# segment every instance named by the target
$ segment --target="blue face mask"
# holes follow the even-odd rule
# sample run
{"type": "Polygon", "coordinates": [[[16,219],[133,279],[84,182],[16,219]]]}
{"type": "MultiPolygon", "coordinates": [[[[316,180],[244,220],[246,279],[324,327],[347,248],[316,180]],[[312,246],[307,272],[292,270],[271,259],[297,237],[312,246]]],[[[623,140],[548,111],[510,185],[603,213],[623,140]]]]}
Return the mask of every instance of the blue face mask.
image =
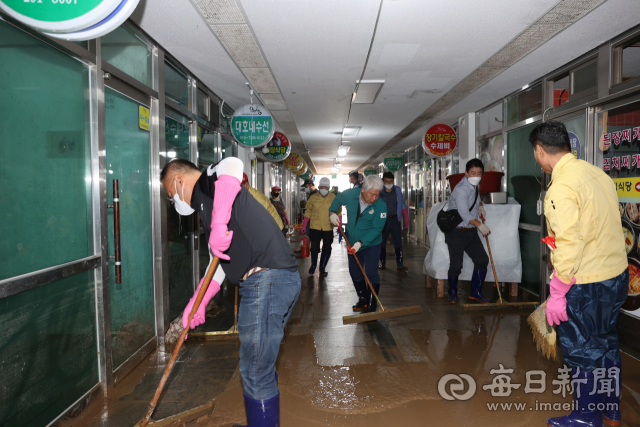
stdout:
{"type": "Polygon", "coordinates": [[[184,182],[182,188],[182,200],[179,196],[177,190],[177,182],[174,182],[175,193],[173,197],[174,202],[174,206],[179,215],[184,216],[188,216],[194,213],[195,211],[191,206],[184,201],[184,182]]]}

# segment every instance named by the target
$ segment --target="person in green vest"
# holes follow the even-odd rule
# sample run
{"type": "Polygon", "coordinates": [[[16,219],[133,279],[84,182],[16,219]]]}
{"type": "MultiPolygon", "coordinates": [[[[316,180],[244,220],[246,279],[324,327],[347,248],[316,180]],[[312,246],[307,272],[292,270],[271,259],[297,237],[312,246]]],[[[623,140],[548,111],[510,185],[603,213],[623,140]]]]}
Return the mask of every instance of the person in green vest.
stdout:
{"type": "Polygon", "coordinates": [[[380,194],[384,187],[382,179],[376,175],[370,175],[364,179],[362,188],[355,188],[345,191],[336,197],[329,208],[331,222],[336,226],[341,227],[338,211],[341,206],[346,206],[347,212],[347,233],[349,240],[352,245],[349,249],[349,269],[359,300],[353,307],[354,311],[376,312],[377,307],[376,299],[370,291],[364,277],[357,264],[354,257],[357,256],[367,275],[376,293],[380,291],[380,279],[378,271],[378,261],[382,239],[382,231],[385,225],[387,216],[387,207],[385,202],[380,198],[380,194]]]}

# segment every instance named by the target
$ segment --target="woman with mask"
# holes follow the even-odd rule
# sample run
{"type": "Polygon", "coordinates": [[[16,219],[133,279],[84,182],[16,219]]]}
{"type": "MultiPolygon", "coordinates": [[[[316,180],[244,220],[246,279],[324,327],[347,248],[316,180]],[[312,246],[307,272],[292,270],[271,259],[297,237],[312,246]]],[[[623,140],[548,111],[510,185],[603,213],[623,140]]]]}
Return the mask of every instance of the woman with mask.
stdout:
{"type": "Polygon", "coordinates": [[[327,277],[326,266],[331,254],[331,246],[333,239],[333,227],[329,219],[329,208],[337,195],[329,192],[330,186],[330,182],[328,178],[324,177],[319,182],[318,191],[309,197],[306,207],[305,217],[302,229],[302,234],[306,233],[309,227],[309,235],[311,243],[311,266],[309,270],[309,274],[314,274],[317,266],[318,256],[320,249],[320,243],[322,240],[322,254],[320,260],[320,276],[327,277]]]}
{"type": "Polygon", "coordinates": [[[485,219],[486,214],[479,197],[479,186],[484,170],[484,164],[478,159],[471,159],[466,165],[465,177],[456,186],[451,194],[448,210],[456,209],[463,221],[450,231],[445,234],[445,241],[448,247],[450,262],[448,274],[449,287],[448,294],[449,302],[455,304],[457,300],[457,291],[458,277],[462,270],[464,253],[466,252],[474,263],[474,267],[469,298],[484,303],[491,302],[482,295],[482,288],[487,272],[489,259],[477,232],[481,232],[484,237],[490,234],[490,230],[479,218],[485,219]]]}
{"type": "Polygon", "coordinates": [[[284,203],[280,197],[281,190],[278,186],[274,186],[271,190],[271,196],[272,196],[270,200],[276,210],[282,221],[284,225],[283,234],[286,235],[289,222],[287,214],[284,203]]]}

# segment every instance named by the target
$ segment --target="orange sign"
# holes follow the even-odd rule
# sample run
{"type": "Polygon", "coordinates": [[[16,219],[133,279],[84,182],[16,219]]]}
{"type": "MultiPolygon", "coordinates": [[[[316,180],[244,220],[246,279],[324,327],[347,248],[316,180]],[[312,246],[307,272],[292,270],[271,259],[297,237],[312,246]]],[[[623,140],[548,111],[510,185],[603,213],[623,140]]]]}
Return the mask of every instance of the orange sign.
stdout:
{"type": "Polygon", "coordinates": [[[455,149],[457,142],[457,136],[454,130],[449,125],[439,124],[431,127],[425,134],[422,141],[424,150],[433,156],[440,157],[448,155],[455,149]]]}

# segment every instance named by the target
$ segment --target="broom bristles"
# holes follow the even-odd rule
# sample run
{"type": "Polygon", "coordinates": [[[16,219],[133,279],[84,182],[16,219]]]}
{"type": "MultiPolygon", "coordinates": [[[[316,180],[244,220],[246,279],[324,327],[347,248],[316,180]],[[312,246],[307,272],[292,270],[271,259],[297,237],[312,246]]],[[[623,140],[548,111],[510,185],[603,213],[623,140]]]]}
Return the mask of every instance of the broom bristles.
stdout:
{"type": "Polygon", "coordinates": [[[542,352],[543,356],[550,360],[556,360],[557,356],[557,335],[555,329],[547,323],[546,311],[547,301],[545,301],[528,317],[527,321],[531,328],[535,344],[538,351],[542,352]]]}

